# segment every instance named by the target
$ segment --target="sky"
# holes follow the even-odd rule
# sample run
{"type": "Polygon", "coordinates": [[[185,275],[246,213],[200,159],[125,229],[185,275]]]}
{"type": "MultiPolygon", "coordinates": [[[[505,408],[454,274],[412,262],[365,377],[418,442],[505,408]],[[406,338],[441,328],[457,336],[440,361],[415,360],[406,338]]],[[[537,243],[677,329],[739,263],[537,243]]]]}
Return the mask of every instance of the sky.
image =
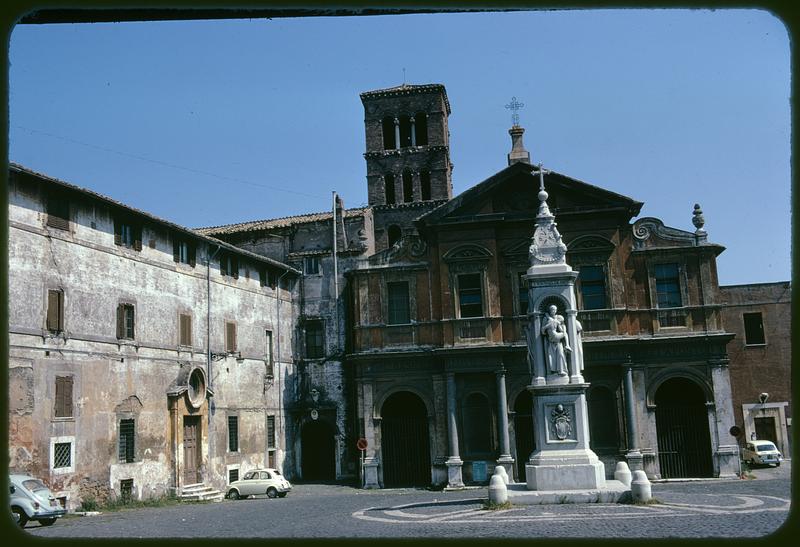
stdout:
{"type": "Polygon", "coordinates": [[[454,194],[461,193],[507,166],[512,96],[525,105],[518,113],[532,162],[645,203],[639,217],[657,217],[670,227],[691,231],[693,204],[701,204],[710,241],[727,247],[717,260],[722,285],[790,280],[790,44],[782,20],[763,10],[589,10],[199,21],[19,25],[12,30],[9,54],[9,159],[37,171],[95,191],[186,227],[204,227],[330,210],[332,190],[351,208],[367,203],[364,114],[358,93],[403,84],[443,83],[452,108],[449,124],[454,194]]]}

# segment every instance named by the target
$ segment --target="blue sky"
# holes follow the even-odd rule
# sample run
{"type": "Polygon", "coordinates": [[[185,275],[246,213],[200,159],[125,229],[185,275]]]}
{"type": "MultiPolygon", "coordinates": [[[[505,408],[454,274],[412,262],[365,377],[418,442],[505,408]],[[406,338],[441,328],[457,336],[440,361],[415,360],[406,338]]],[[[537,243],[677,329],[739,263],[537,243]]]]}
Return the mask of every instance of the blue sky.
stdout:
{"type": "Polygon", "coordinates": [[[326,18],[37,25],[17,25],[10,40],[10,160],[99,192],[190,228],[328,210],[335,189],[350,208],[366,203],[362,91],[393,86],[406,83],[444,83],[452,108],[450,123],[454,192],[460,193],[506,166],[511,118],[505,106],[514,95],[526,106],[519,113],[533,162],[644,202],[641,216],[655,216],[674,227],[690,231],[693,203],[702,204],[710,240],[728,247],[718,260],[721,284],[777,281],[790,279],[790,54],[788,33],[780,20],[764,10],[594,10],[326,18]]]}

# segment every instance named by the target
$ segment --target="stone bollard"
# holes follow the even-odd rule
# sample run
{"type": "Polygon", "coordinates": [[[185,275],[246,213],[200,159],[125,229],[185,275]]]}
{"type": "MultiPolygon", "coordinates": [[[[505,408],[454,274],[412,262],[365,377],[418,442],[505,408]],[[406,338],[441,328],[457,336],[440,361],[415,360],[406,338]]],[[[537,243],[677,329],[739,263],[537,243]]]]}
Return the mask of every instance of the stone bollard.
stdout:
{"type": "Polygon", "coordinates": [[[503,479],[505,484],[508,485],[509,483],[509,477],[507,472],[503,466],[499,465],[495,467],[494,474],[499,474],[503,479]]]}
{"type": "Polygon", "coordinates": [[[506,485],[501,475],[497,473],[494,473],[490,480],[489,487],[489,502],[497,505],[505,503],[508,498],[508,494],[506,485]]]}
{"type": "Polygon", "coordinates": [[[616,468],[614,474],[614,479],[622,483],[627,487],[631,487],[632,474],[626,462],[622,461],[616,463],[616,468]]]}
{"type": "Polygon", "coordinates": [[[651,484],[644,471],[638,470],[633,472],[633,479],[630,486],[631,488],[631,494],[634,502],[646,502],[650,500],[652,496],[651,493],[651,484]]]}

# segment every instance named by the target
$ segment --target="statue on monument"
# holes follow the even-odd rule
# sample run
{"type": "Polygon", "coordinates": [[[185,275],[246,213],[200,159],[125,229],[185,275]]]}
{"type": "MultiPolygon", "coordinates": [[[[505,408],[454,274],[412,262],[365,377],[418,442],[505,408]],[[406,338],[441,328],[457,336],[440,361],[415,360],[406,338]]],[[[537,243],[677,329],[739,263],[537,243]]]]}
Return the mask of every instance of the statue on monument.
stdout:
{"type": "Polygon", "coordinates": [[[557,313],[558,310],[556,305],[550,305],[544,319],[544,323],[542,327],[541,331],[544,336],[545,350],[545,355],[549,371],[552,373],[564,376],[568,374],[567,367],[567,359],[566,354],[572,352],[566,330],[563,316],[557,313]]]}

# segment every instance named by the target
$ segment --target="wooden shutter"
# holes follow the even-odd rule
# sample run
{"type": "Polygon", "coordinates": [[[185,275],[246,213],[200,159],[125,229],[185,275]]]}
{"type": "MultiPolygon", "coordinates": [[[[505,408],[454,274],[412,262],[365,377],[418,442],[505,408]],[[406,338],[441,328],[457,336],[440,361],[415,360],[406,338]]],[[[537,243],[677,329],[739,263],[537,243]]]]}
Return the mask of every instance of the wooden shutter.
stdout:
{"type": "Polygon", "coordinates": [[[228,274],[227,268],[228,264],[228,255],[223,253],[220,258],[220,274],[223,276],[229,275],[228,274]]]}
{"type": "Polygon", "coordinates": [[[73,380],[72,376],[56,376],[55,403],[55,417],[72,417],[72,394],[73,380]]]}
{"type": "Polygon", "coordinates": [[[124,325],[125,327],[124,308],[124,304],[118,304],[117,313],[117,338],[121,339],[125,337],[125,332],[124,325]]]}
{"type": "Polygon", "coordinates": [[[122,244],[121,237],[121,221],[115,218],[114,223],[114,241],[115,245],[120,245],[122,244]]]}
{"type": "Polygon", "coordinates": [[[232,322],[226,322],[226,351],[231,352],[236,351],[236,324],[232,322]]]}
{"type": "Polygon", "coordinates": [[[190,315],[182,314],[180,316],[180,345],[188,346],[192,346],[192,338],[191,317],[190,315]]]}
{"type": "Polygon", "coordinates": [[[133,305],[124,306],[130,310],[130,338],[135,340],[135,309],[133,305]]]}
{"type": "Polygon", "coordinates": [[[69,229],[69,204],[64,195],[53,194],[48,196],[47,205],[47,225],[58,229],[67,230],[69,229]]]}
{"type": "Polygon", "coordinates": [[[141,226],[132,226],[132,230],[134,238],[134,250],[138,251],[142,251],[142,230],[141,226]]]}
{"type": "Polygon", "coordinates": [[[175,237],[173,239],[173,261],[175,262],[179,262],[180,258],[180,244],[179,240],[175,237]]]}
{"type": "Polygon", "coordinates": [[[59,332],[62,330],[63,318],[63,293],[59,290],[48,290],[48,302],[46,324],[47,331],[55,332],[59,332]]]}

